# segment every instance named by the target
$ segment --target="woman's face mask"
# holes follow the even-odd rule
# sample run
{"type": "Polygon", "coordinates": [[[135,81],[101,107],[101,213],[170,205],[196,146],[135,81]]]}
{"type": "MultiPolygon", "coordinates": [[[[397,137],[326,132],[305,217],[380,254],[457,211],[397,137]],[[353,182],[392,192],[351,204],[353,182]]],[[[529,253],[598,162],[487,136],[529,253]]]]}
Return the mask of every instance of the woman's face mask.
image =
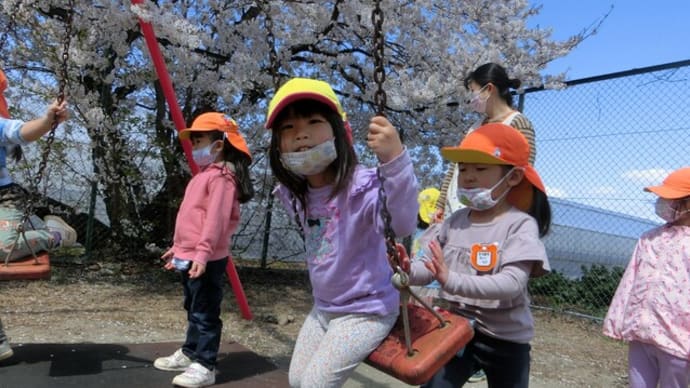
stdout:
{"type": "Polygon", "coordinates": [[[332,162],[336,160],[337,156],[334,139],[330,139],[308,150],[300,152],[281,153],[281,161],[285,167],[292,172],[300,176],[308,176],[318,174],[324,171],[332,162]]]}
{"type": "Polygon", "coordinates": [[[469,101],[469,104],[472,110],[482,114],[486,112],[486,107],[489,95],[482,97],[483,90],[484,91],[488,85],[487,83],[486,85],[482,87],[478,90],[476,92],[472,92],[472,95],[469,101]]]}

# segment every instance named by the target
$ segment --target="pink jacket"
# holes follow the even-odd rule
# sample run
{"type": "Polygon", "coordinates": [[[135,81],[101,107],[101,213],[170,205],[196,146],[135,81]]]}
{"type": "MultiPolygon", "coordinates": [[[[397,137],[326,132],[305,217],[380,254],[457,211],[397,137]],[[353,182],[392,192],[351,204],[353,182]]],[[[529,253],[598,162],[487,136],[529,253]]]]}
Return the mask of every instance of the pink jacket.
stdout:
{"type": "Polygon", "coordinates": [[[221,259],[230,255],[231,236],[235,232],[240,220],[240,212],[239,201],[236,194],[236,187],[231,167],[216,164],[212,164],[191,179],[186,189],[185,194],[177,215],[173,245],[174,257],[204,263],[221,259]]]}
{"type": "Polygon", "coordinates": [[[682,359],[690,360],[690,227],[665,225],[648,231],[641,236],[608,310],[603,327],[604,334],[613,338],[628,341],[636,341],[653,345],[667,353],[682,359]]]}

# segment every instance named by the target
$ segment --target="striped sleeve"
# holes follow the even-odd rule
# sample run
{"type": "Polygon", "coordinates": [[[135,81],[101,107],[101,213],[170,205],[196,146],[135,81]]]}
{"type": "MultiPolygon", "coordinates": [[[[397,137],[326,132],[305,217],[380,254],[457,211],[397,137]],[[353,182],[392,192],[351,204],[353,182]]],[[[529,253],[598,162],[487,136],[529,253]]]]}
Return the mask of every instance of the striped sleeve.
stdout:
{"type": "Polygon", "coordinates": [[[530,151],[529,162],[532,166],[534,164],[536,157],[536,151],[535,132],[532,124],[526,116],[522,114],[517,114],[519,115],[515,116],[510,125],[520,131],[526,138],[528,142],[530,147],[530,151]]]}

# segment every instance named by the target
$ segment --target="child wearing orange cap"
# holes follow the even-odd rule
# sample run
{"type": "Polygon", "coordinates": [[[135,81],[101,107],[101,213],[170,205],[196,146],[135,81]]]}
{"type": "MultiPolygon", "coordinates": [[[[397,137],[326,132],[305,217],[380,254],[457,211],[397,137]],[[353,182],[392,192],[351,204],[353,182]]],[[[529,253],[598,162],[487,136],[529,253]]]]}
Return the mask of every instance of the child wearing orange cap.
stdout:
{"type": "Polygon", "coordinates": [[[479,368],[485,371],[489,387],[528,387],[530,359],[530,342],[534,334],[534,322],[530,311],[527,284],[530,277],[541,276],[550,270],[544,246],[539,238],[549,231],[551,214],[544,186],[537,172],[529,162],[530,148],[526,138],[517,130],[500,122],[483,125],[467,135],[458,147],[446,147],[441,150],[443,158],[458,164],[459,174],[457,184],[458,200],[466,206],[446,218],[429,244],[427,253],[422,260],[413,262],[410,269],[410,284],[426,284],[434,278],[441,284],[440,298],[448,302],[452,312],[475,321],[475,336],[465,349],[438,371],[425,387],[461,387],[479,368]]]}
{"type": "Polygon", "coordinates": [[[192,178],[187,186],[176,219],[173,247],[162,255],[166,269],[180,271],[184,294],[184,307],[187,312],[188,327],[185,342],[173,355],[156,359],[154,363],[155,368],[168,371],[184,371],[173,379],[172,383],[177,386],[188,387],[204,387],[215,383],[215,370],[222,329],[220,314],[224,283],[223,278],[230,254],[231,238],[240,222],[240,204],[249,201],[255,194],[249,174],[251,154],[234,120],[222,113],[211,112],[199,115],[189,128],[180,131],[180,139],[191,139],[193,160],[200,168],[200,172],[192,178]]]}
{"type": "Polygon", "coordinates": [[[630,261],[613,298],[604,321],[603,334],[629,343],[628,362],[629,383],[631,388],[652,387],[687,387],[690,383],[690,166],[675,171],[668,175],[661,185],[646,187],[645,190],[658,195],[655,207],[656,214],[665,221],[664,225],[644,233],[638,241],[630,261]]]}
{"type": "Polygon", "coordinates": [[[344,111],[335,93],[326,82],[303,78],[295,78],[282,85],[269,104],[266,126],[273,133],[269,150],[270,165],[279,183],[276,195],[304,232],[307,262],[315,305],[302,324],[289,367],[289,384],[294,387],[341,387],[359,363],[375,349],[391,330],[399,314],[399,293],[391,283],[392,270],[387,260],[379,190],[383,184],[391,217],[390,225],[397,236],[406,236],[414,233],[417,216],[417,184],[410,157],[401,142],[397,131],[385,117],[377,116],[370,120],[366,143],[378,157],[381,180],[377,174],[377,169],[360,167],[353,147],[353,137],[344,111]]]}

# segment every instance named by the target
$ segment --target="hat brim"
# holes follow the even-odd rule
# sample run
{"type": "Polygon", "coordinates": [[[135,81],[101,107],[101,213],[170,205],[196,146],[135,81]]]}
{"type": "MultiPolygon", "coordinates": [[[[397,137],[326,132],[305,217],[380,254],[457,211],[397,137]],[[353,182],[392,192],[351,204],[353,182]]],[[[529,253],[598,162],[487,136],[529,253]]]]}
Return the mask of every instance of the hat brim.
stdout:
{"type": "Polygon", "coordinates": [[[651,192],[663,198],[668,199],[678,199],[690,196],[690,193],[686,191],[671,188],[667,186],[662,185],[660,186],[652,186],[644,188],[644,191],[651,192]]]}
{"type": "Polygon", "coordinates": [[[443,158],[452,162],[461,163],[467,163],[488,164],[497,165],[510,164],[510,163],[490,155],[484,152],[475,150],[466,149],[462,149],[458,147],[442,147],[441,152],[443,158]]]}
{"type": "Polygon", "coordinates": [[[334,101],[318,93],[307,91],[302,91],[290,94],[284,97],[272,110],[267,118],[265,125],[265,129],[272,129],[275,119],[286,106],[296,101],[308,99],[318,101],[327,105],[336,112],[342,115],[342,113],[334,101]]]}

